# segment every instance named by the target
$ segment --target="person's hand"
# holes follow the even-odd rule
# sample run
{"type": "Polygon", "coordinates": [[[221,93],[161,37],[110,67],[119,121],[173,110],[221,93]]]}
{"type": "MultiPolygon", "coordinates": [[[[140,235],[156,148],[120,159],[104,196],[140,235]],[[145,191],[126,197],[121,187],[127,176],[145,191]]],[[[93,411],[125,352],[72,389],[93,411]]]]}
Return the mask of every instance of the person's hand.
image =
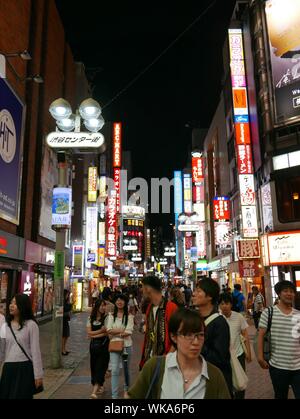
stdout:
{"type": "Polygon", "coordinates": [[[35,379],[35,387],[37,388],[43,385],[43,379],[41,378],[39,379],[35,379]]]}
{"type": "Polygon", "coordinates": [[[269,364],[262,358],[258,358],[258,362],[261,367],[261,368],[265,369],[269,369],[269,364]]]}

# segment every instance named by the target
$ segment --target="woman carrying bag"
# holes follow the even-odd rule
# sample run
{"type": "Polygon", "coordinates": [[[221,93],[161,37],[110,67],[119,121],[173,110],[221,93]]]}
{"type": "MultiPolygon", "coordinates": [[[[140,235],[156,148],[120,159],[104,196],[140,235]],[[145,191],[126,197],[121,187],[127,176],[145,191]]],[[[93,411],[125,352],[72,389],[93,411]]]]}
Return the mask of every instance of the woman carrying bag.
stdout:
{"type": "Polygon", "coordinates": [[[9,313],[6,318],[6,322],[2,326],[0,332],[0,361],[4,362],[0,385],[0,399],[32,399],[34,394],[43,389],[43,371],[39,340],[39,329],[34,317],[32,310],[30,298],[24,294],[17,294],[11,301],[9,308],[9,313]]]}
{"type": "Polygon", "coordinates": [[[91,315],[87,323],[87,332],[88,336],[91,340],[90,345],[90,358],[91,378],[91,382],[93,386],[93,391],[89,399],[98,399],[98,394],[101,395],[104,390],[105,375],[108,367],[109,359],[109,354],[108,350],[109,340],[108,335],[106,331],[105,322],[107,318],[106,311],[106,304],[104,300],[99,299],[94,302],[94,304],[91,315]]]}
{"type": "Polygon", "coordinates": [[[131,336],[133,331],[134,323],[134,317],[128,313],[128,300],[126,296],[122,294],[116,295],[114,306],[114,313],[109,315],[106,328],[110,338],[109,352],[110,350],[111,375],[112,395],[112,399],[118,399],[119,379],[119,363],[122,358],[124,373],[124,398],[126,398],[130,380],[129,379],[129,367],[132,349],[132,340],[131,336]]]}

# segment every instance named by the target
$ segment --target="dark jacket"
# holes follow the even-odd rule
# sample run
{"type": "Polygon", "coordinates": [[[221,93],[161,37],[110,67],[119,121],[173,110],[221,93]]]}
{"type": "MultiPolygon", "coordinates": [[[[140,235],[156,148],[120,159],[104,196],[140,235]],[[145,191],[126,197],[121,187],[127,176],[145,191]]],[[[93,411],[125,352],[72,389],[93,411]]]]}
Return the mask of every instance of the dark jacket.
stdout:
{"type": "Polygon", "coordinates": [[[221,315],[216,318],[210,322],[206,328],[204,344],[202,350],[202,354],[206,361],[211,363],[221,370],[224,376],[230,391],[232,390],[232,371],[230,361],[230,331],[229,326],[225,318],[221,315]]]}
{"type": "MultiPolygon", "coordinates": [[[[207,363],[208,373],[209,379],[206,383],[205,399],[229,399],[231,398],[224,378],[221,372],[215,367],[209,363],[207,363]]],[[[128,394],[131,399],[145,399],[147,393],[154,373],[158,357],[154,356],[147,361],[139,374],[135,384],[129,389],[128,394]]],[[[160,369],[158,378],[154,384],[149,397],[151,399],[160,399],[161,390],[165,368],[166,357],[164,355],[161,362],[160,369]]]]}

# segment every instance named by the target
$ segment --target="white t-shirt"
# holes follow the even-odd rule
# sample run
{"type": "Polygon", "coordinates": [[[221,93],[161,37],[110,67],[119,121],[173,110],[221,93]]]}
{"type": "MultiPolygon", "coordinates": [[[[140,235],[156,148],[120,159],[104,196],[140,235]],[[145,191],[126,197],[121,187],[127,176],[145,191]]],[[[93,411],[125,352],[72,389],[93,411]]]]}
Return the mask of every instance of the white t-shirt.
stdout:
{"type": "MultiPolygon", "coordinates": [[[[133,331],[134,323],[134,317],[129,314],[128,316],[128,320],[126,328],[121,318],[117,317],[114,321],[114,316],[111,314],[109,314],[107,320],[106,326],[107,330],[112,329],[123,329],[124,333],[129,333],[130,335],[124,338],[124,346],[127,347],[132,346],[132,340],[131,336],[133,331]]],[[[121,340],[123,339],[119,337],[121,336],[117,336],[112,338],[112,340],[121,340]]]]}
{"type": "Polygon", "coordinates": [[[240,335],[242,331],[247,329],[248,325],[245,319],[242,314],[238,313],[239,312],[232,311],[230,317],[228,318],[224,316],[227,321],[229,325],[230,331],[230,338],[231,346],[235,352],[237,357],[241,356],[244,352],[241,343],[240,335]]]}

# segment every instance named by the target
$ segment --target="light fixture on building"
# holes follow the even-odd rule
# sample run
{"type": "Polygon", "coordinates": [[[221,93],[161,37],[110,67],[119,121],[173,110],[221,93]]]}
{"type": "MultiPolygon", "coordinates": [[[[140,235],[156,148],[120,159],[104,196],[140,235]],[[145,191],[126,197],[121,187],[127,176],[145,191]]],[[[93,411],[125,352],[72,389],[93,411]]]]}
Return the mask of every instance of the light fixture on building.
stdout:
{"type": "Polygon", "coordinates": [[[293,200],[299,200],[299,193],[298,192],[294,192],[292,196],[293,196],[293,200]]]}

